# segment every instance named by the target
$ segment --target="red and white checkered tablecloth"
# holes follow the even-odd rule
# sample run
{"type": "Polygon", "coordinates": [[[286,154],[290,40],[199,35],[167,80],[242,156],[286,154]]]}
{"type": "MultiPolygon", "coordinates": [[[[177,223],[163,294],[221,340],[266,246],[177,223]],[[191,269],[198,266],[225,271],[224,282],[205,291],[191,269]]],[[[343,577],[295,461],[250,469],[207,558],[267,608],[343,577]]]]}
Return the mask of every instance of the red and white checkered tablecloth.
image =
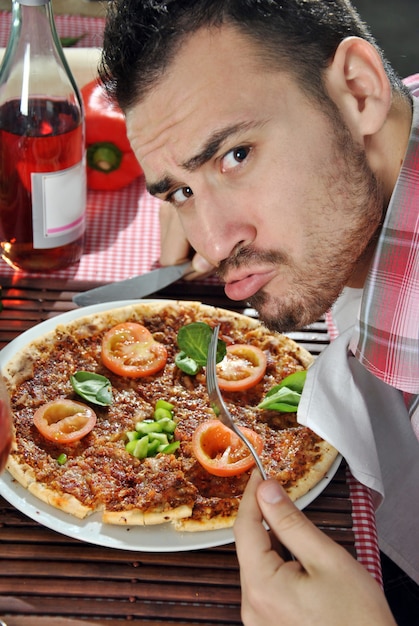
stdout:
{"type": "MultiPolygon", "coordinates": [[[[375,511],[372,494],[370,489],[358,482],[352,475],[349,469],[347,471],[347,480],[349,485],[353,509],[353,525],[355,536],[355,542],[358,559],[370,572],[381,586],[383,585],[380,556],[375,519],[375,511]]],[[[330,310],[326,315],[326,322],[330,339],[332,341],[338,337],[338,331],[334,323],[330,310]]]]}
{"type": "MultiPolygon", "coordinates": [[[[48,274],[29,274],[33,278],[37,277],[66,278],[78,280],[116,281],[146,272],[158,263],[160,247],[158,215],[158,201],[150,196],[145,189],[144,179],[140,177],[129,186],[117,191],[89,191],[87,202],[87,222],[85,252],[79,263],[69,268],[48,274]]],[[[353,519],[356,547],[359,560],[382,585],[382,579],[374,510],[371,494],[367,488],[356,481],[348,471],[348,480],[353,508],[353,519]]],[[[55,16],[59,36],[76,36],[86,33],[81,42],[77,45],[81,47],[101,47],[104,20],[100,18],[87,18],[76,16],[55,16]]],[[[10,13],[0,12],[0,47],[5,46],[9,35],[10,21],[10,13]]],[[[15,271],[0,259],[0,275],[12,275],[15,271]]]]}
{"type": "MultiPolygon", "coordinates": [[[[36,277],[70,278],[77,280],[94,280],[108,282],[125,279],[135,274],[141,274],[148,271],[158,262],[160,247],[158,216],[158,201],[146,193],[144,179],[140,177],[127,187],[117,191],[89,191],[87,198],[87,220],[84,255],[78,264],[56,272],[31,274],[27,276],[36,277]]],[[[4,275],[11,275],[15,271],[0,259],[1,266],[0,273],[4,275]]],[[[19,273],[23,276],[24,272],[19,273]]]]}
{"type": "Polygon", "coordinates": [[[368,488],[357,481],[352,475],[348,468],[347,473],[347,479],[350,489],[350,494],[352,502],[352,506],[353,528],[355,536],[355,543],[358,559],[382,587],[383,583],[380,556],[375,518],[375,511],[371,492],[368,488]]]}
{"type": "MultiPolygon", "coordinates": [[[[90,47],[96,48],[102,46],[103,38],[103,33],[105,22],[105,18],[94,18],[71,15],[55,15],[54,19],[57,31],[59,37],[82,37],[73,47],[81,47],[85,48],[90,47]]],[[[11,12],[4,11],[0,11],[0,47],[6,47],[10,34],[11,16],[11,12]]]]}

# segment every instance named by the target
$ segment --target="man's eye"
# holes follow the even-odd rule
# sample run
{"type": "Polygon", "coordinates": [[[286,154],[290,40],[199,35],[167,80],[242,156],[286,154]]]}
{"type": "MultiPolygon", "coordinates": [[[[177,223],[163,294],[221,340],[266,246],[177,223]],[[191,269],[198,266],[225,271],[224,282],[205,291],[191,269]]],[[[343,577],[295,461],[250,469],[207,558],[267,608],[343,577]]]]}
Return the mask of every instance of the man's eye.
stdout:
{"type": "Polygon", "coordinates": [[[182,187],[173,192],[168,199],[170,201],[177,205],[179,205],[183,203],[193,195],[192,189],[189,187],[182,187]]]}
{"type": "Polygon", "coordinates": [[[222,162],[222,171],[227,171],[233,169],[242,163],[247,157],[250,151],[249,147],[240,146],[235,148],[231,150],[223,157],[222,162]]]}

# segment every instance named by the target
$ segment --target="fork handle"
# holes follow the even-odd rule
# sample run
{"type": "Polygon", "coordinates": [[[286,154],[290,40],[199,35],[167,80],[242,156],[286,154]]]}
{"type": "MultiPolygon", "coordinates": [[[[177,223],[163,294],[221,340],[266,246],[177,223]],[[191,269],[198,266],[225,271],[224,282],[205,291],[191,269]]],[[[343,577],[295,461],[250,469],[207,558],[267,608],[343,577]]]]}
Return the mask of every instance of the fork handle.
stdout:
{"type": "Polygon", "coordinates": [[[257,467],[263,479],[263,480],[267,480],[267,476],[260,458],[257,453],[253,445],[242,432],[238,428],[234,428],[235,433],[236,433],[249,449],[253,457],[257,467]]]}

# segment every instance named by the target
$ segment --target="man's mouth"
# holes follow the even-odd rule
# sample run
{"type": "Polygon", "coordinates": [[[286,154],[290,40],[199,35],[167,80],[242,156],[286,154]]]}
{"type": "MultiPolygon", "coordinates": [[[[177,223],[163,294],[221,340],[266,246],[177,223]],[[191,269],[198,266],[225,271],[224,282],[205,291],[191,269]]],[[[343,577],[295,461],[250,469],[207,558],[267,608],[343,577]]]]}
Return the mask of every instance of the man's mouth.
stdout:
{"type": "Polygon", "coordinates": [[[264,287],[271,281],[275,274],[275,270],[269,270],[269,271],[254,273],[247,273],[249,274],[242,273],[242,276],[236,278],[232,277],[230,280],[226,281],[225,288],[225,292],[228,298],[232,300],[246,300],[250,298],[264,287]]]}

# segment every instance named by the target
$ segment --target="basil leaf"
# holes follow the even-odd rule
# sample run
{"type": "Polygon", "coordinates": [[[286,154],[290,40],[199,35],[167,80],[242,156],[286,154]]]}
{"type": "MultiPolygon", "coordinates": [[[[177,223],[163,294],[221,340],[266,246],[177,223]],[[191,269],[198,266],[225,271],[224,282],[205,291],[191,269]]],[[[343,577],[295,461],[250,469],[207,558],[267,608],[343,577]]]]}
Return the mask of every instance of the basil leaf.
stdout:
{"type": "Polygon", "coordinates": [[[112,390],[110,381],[106,377],[92,372],[83,371],[79,371],[70,377],[70,381],[74,391],[84,399],[94,404],[105,406],[112,404],[113,400],[112,390]]]}
{"type": "Polygon", "coordinates": [[[187,374],[192,375],[196,375],[200,371],[201,367],[195,360],[187,356],[187,354],[183,351],[182,351],[176,355],[175,359],[175,363],[177,367],[187,374]]]}
{"type": "Polygon", "coordinates": [[[274,410],[283,413],[296,413],[298,408],[297,406],[289,404],[283,403],[274,403],[274,404],[267,406],[269,407],[264,407],[265,409],[274,410]]]}
{"type": "Polygon", "coordinates": [[[193,359],[197,364],[202,366],[206,364],[209,344],[211,340],[212,332],[211,328],[206,323],[198,322],[194,322],[180,328],[177,337],[177,342],[180,349],[182,351],[189,357],[193,359]]]}
{"type": "Polygon", "coordinates": [[[304,386],[307,374],[307,370],[301,370],[303,371],[298,371],[286,377],[280,382],[278,386],[279,388],[286,387],[301,394],[304,386]]]}
{"type": "MultiPolygon", "coordinates": [[[[97,391],[96,396],[96,404],[98,404],[102,406],[108,406],[112,404],[113,400],[112,390],[110,384],[109,385],[105,385],[100,389],[97,391]]],[[[93,402],[93,400],[90,401],[93,402]]]]}
{"type": "Polygon", "coordinates": [[[296,411],[300,400],[301,394],[292,390],[287,387],[274,386],[268,393],[262,401],[258,406],[260,408],[268,408],[270,409],[275,408],[274,405],[280,403],[284,404],[292,408],[290,409],[296,411]]]}
{"type": "Polygon", "coordinates": [[[274,410],[281,412],[296,412],[298,407],[305,381],[307,372],[305,370],[296,372],[284,378],[281,383],[275,386],[268,392],[260,404],[259,402],[258,408],[274,410]]]}
{"type": "MultiPolygon", "coordinates": [[[[205,366],[207,362],[209,345],[212,337],[213,330],[209,325],[203,322],[194,322],[180,328],[177,337],[177,342],[181,352],[194,361],[200,367],[205,366]]],[[[226,353],[226,345],[224,341],[218,339],[217,348],[217,363],[223,359],[226,353]]]]}

